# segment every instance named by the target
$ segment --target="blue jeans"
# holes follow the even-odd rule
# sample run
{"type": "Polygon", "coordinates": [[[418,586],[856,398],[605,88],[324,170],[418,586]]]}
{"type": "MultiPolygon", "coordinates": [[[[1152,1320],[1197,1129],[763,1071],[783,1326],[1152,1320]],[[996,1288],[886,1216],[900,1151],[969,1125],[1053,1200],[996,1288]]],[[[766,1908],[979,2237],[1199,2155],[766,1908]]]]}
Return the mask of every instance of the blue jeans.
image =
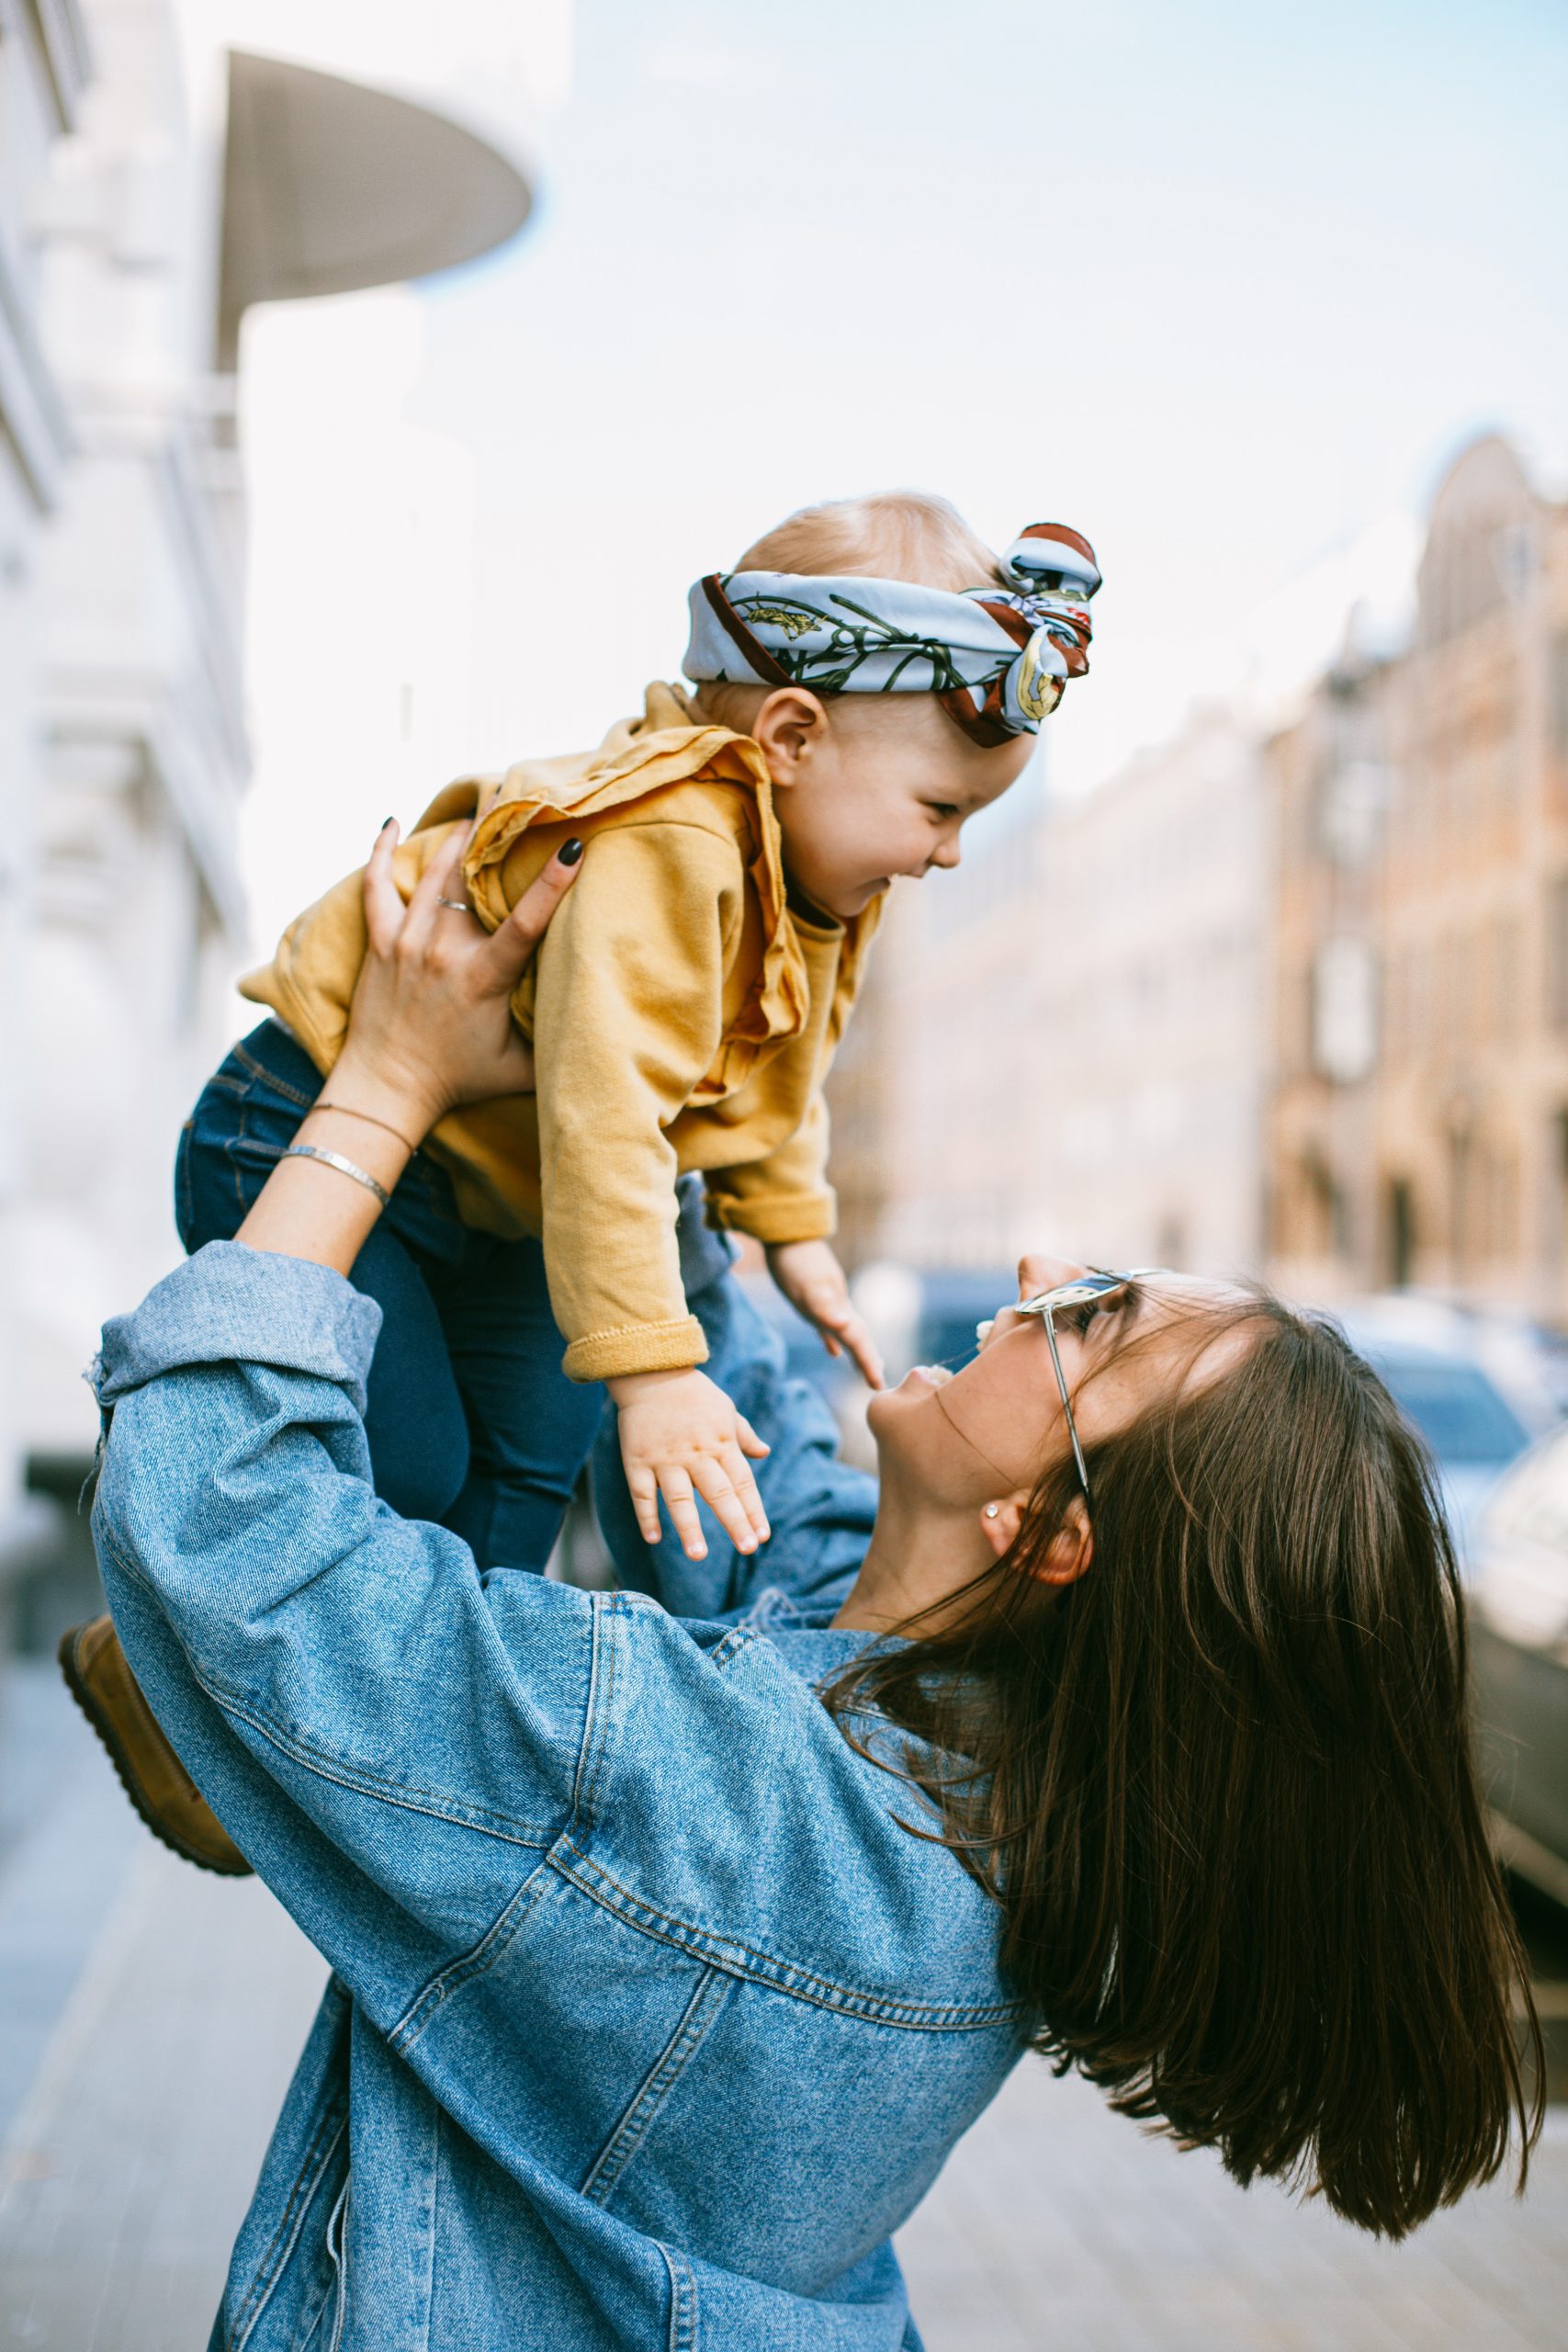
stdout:
{"type": "MultiPolygon", "coordinates": [[[[465,1227],[457,1216],[449,1177],[423,1153],[415,1153],[351,1271],[353,1285],[378,1304],[384,1317],[369,1373],[366,1428],[378,1494],[403,1517],[442,1521],[468,1543],[481,1565],[543,1569],[605,1410],[603,1385],[570,1382],[559,1368],[564,1346],[549,1306],[541,1245],[532,1238],[508,1241],[465,1227]]],[[[309,1055],[277,1023],[266,1020],[232,1050],[205,1088],[181,1136],[176,1165],[176,1223],[187,1253],[215,1239],[231,1238],[323,1083],[309,1055]]]]}

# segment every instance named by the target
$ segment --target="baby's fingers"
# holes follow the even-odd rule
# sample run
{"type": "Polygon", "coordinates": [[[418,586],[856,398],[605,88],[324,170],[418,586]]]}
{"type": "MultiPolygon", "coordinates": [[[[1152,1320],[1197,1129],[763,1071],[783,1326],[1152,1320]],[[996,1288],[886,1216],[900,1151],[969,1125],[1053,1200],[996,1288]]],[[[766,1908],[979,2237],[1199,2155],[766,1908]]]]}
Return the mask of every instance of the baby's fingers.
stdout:
{"type": "Polygon", "coordinates": [[[738,1434],[738,1441],[741,1453],[754,1459],[760,1459],[769,1454],[772,1449],[766,1441],[762,1441],[744,1416],[737,1412],[735,1417],[738,1434]]]}
{"type": "Polygon", "coordinates": [[[841,1328],[842,1341],[871,1388],[880,1390],[885,1385],[885,1372],[880,1356],[868,1329],[861,1317],[852,1312],[841,1328]]]}
{"type": "Polygon", "coordinates": [[[736,1486],[724,1459],[707,1454],[694,1461],[692,1475],[700,1492],[738,1549],[748,1555],[757,1548],[759,1538],[747,1506],[736,1486]]]}
{"type": "Polygon", "coordinates": [[[662,1495],[676,1533],[688,1557],[699,1561],[706,1556],[707,1548],[694,1498],[692,1477],[680,1466],[667,1465],[660,1468],[658,1475],[659,1490],[662,1495]]]}
{"type": "Polygon", "coordinates": [[[657,1479],[652,1469],[645,1464],[628,1465],[626,1470],[627,1487],[639,1532],[646,1543],[654,1544],[660,1540],[661,1529],[659,1508],[659,1491],[657,1479]]]}
{"type": "Polygon", "coordinates": [[[771,1532],[764,1505],[754,1477],[738,1445],[730,1448],[725,1458],[725,1468],[742,1507],[746,1512],[752,1531],[759,1544],[768,1542],[771,1532]]]}

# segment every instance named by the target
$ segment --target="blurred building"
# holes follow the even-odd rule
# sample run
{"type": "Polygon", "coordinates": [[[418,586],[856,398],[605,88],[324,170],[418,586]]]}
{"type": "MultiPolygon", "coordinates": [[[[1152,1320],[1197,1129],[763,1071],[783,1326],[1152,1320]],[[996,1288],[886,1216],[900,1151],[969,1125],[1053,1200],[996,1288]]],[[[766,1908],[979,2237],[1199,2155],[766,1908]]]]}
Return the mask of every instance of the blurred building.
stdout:
{"type": "Polygon", "coordinates": [[[1465,450],[1438,488],[1421,567],[1414,639],[1394,662],[1347,662],[1322,682],[1299,720],[1269,746],[1268,764],[1280,817],[1280,956],[1275,993],[1278,1077],[1269,1118],[1273,1268],[1290,1289],[1319,1296],[1407,1282],[1516,1305],[1557,1320],[1568,1316],[1568,511],[1541,498],[1506,442],[1491,435],[1465,450]]]}
{"type": "Polygon", "coordinates": [[[0,1351],[10,1372],[10,1424],[0,1419],[0,1505],[24,1453],[38,1473],[90,1447],[94,1417],[79,1375],[104,1313],[134,1297],[175,1256],[169,1176],[177,1127],[228,1029],[227,986],[245,944],[235,843],[249,762],[243,666],[244,490],[235,421],[245,316],[254,305],[400,281],[476,255],[516,231],[530,209],[534,175],[525,98],[513,72],[536,28],[548,51],[567,16],[566,0],[534,0],[492,24],[489,0],[454,0],[420,46],[408,26],[335,0],[250,6],[237,1],[54,0],[0,13],[5,159],[0,195],[0,652],[6,801],[0,857],[11,859],[4,1050],[9,1107],[0,1111],[0,1186],[5,1186],[0,1351]],[[487,91],[458,85],[467,21],[478,7],[506,53],[487,91]]]}
{"type": "Polygon", "coordinates": [[[834,1078],[834,1172],[852,1258],[888,1257],[920,1266],[993,1268],[1034,1244],[1100,1261],[1254,1269],[1260,1261],[1269,863],[1262,779],[1252,735],[1225,710],[1213,710],[1079,801],[1052,802],[1031,777],[1009,796],[955,876],[934,876],[896,901],[834,1078]]]}
{"type": "Polygon", "coordinates": [[[1022,1172],[1028,1233],[1063,1252],[1105,1264],[1153,1263],[1224,1272],[1256,1270],[1262,1255],[1262,1122],[1269,1036],[1265,1003],[1269,904],[1266,800],[1253,733],[1226,707],[1200,710],[1171,742],[1143,753],[1092,794],[1057,809],[1046,840],[1046,871],[1035,959],[1031,1145],[1022,1172]]]}
{"type": "Polygon", "coordinates": [[[1271,1086],[1267,1115],[1271,1271],[1288,1293],[1317,1298],[1375,1287],[1378,1272],[1377,1126],[1384,880],[1383,856],[1394,667],[1358,649],[1351,631],[1337,662],[1312,689],[1295,720],[1269,741],[1263,752],[1273,811],[1275,954],[1270,979],[1271,1086]]]}
{"type": "Polygon", "coordinates": [[[851,1266],[884,1256],[923,1266],[995,1266],[1013,1250],[1031,1125],[1027,1095],[1038,1042],[1034,1009],[1043,873],[1044,808],[1038,768],[1027,774],[996,809],[966,829],[960,869],[897,884],[868,969],[864,993],[840,1051],[829,1087],[833,1180],[840,1195],[840,1249],[851,1266]]]}

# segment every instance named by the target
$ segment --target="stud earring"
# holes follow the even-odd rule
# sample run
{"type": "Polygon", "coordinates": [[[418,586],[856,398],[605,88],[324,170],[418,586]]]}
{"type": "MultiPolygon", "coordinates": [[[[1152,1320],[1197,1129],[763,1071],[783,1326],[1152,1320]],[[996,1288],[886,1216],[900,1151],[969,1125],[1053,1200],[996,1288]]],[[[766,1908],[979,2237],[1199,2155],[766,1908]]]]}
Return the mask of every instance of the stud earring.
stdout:
{"type": "Polygon", "coordinates": [[[999,1506],[994,1502],[985,1507],[984,1516],[989,1520],[996,1520],[999,1515],[999,1506]]]}

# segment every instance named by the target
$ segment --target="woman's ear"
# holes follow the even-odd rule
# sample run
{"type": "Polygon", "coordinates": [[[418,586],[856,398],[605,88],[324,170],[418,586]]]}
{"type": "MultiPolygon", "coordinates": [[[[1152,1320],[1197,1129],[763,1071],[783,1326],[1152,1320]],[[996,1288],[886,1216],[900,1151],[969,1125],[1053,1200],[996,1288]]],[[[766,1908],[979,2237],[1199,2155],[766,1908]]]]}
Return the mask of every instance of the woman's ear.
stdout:
{"type": "Polygon", "coordinates": [[[1055,1585],[1067,1585],[1077,1580],[1089,1569],[1093,1558],[1093,1536],[1085,1502],[1081,1497],[1075,1498],[1043,1557],[1030,1572],[1038,1580],[1055,1585]]]}
{"type": "Polygon", "coordinates": [[[753,718],[750,732],[763,752],[774,786],[786,786],[795,781],[806,760],[823,744],[829,730],[829,719],[823,701],[807,690],[791,685],[776,689],[762,702],[753,718]]]}
{"type": "Polygon", "coordinates": [[[999,1558],[1015,1542],[1021,1528],[1027,1497],[1016,1492],[1004,1499],[987,1502],[980,1514],[981,1530],[994,1555],[999,1558]]]}
{"type": "MultiPolygon", "coordinates": [[[[1071,1505],[1063,1524],[1052,1539],[1043,1557],[1026,1570],[1037,1581],[1064,1586],[1078,1579],[1092,1564],[1093,1537],[1086,1506],[1080,1498],[1071,1505]]],[[[1018,1538],[1028,1500],[1027,1495],[1019,1493],[987,1504],[980,1513],[980,1527],[996,1557],[1000,1558],[1018,1538]]]]}

